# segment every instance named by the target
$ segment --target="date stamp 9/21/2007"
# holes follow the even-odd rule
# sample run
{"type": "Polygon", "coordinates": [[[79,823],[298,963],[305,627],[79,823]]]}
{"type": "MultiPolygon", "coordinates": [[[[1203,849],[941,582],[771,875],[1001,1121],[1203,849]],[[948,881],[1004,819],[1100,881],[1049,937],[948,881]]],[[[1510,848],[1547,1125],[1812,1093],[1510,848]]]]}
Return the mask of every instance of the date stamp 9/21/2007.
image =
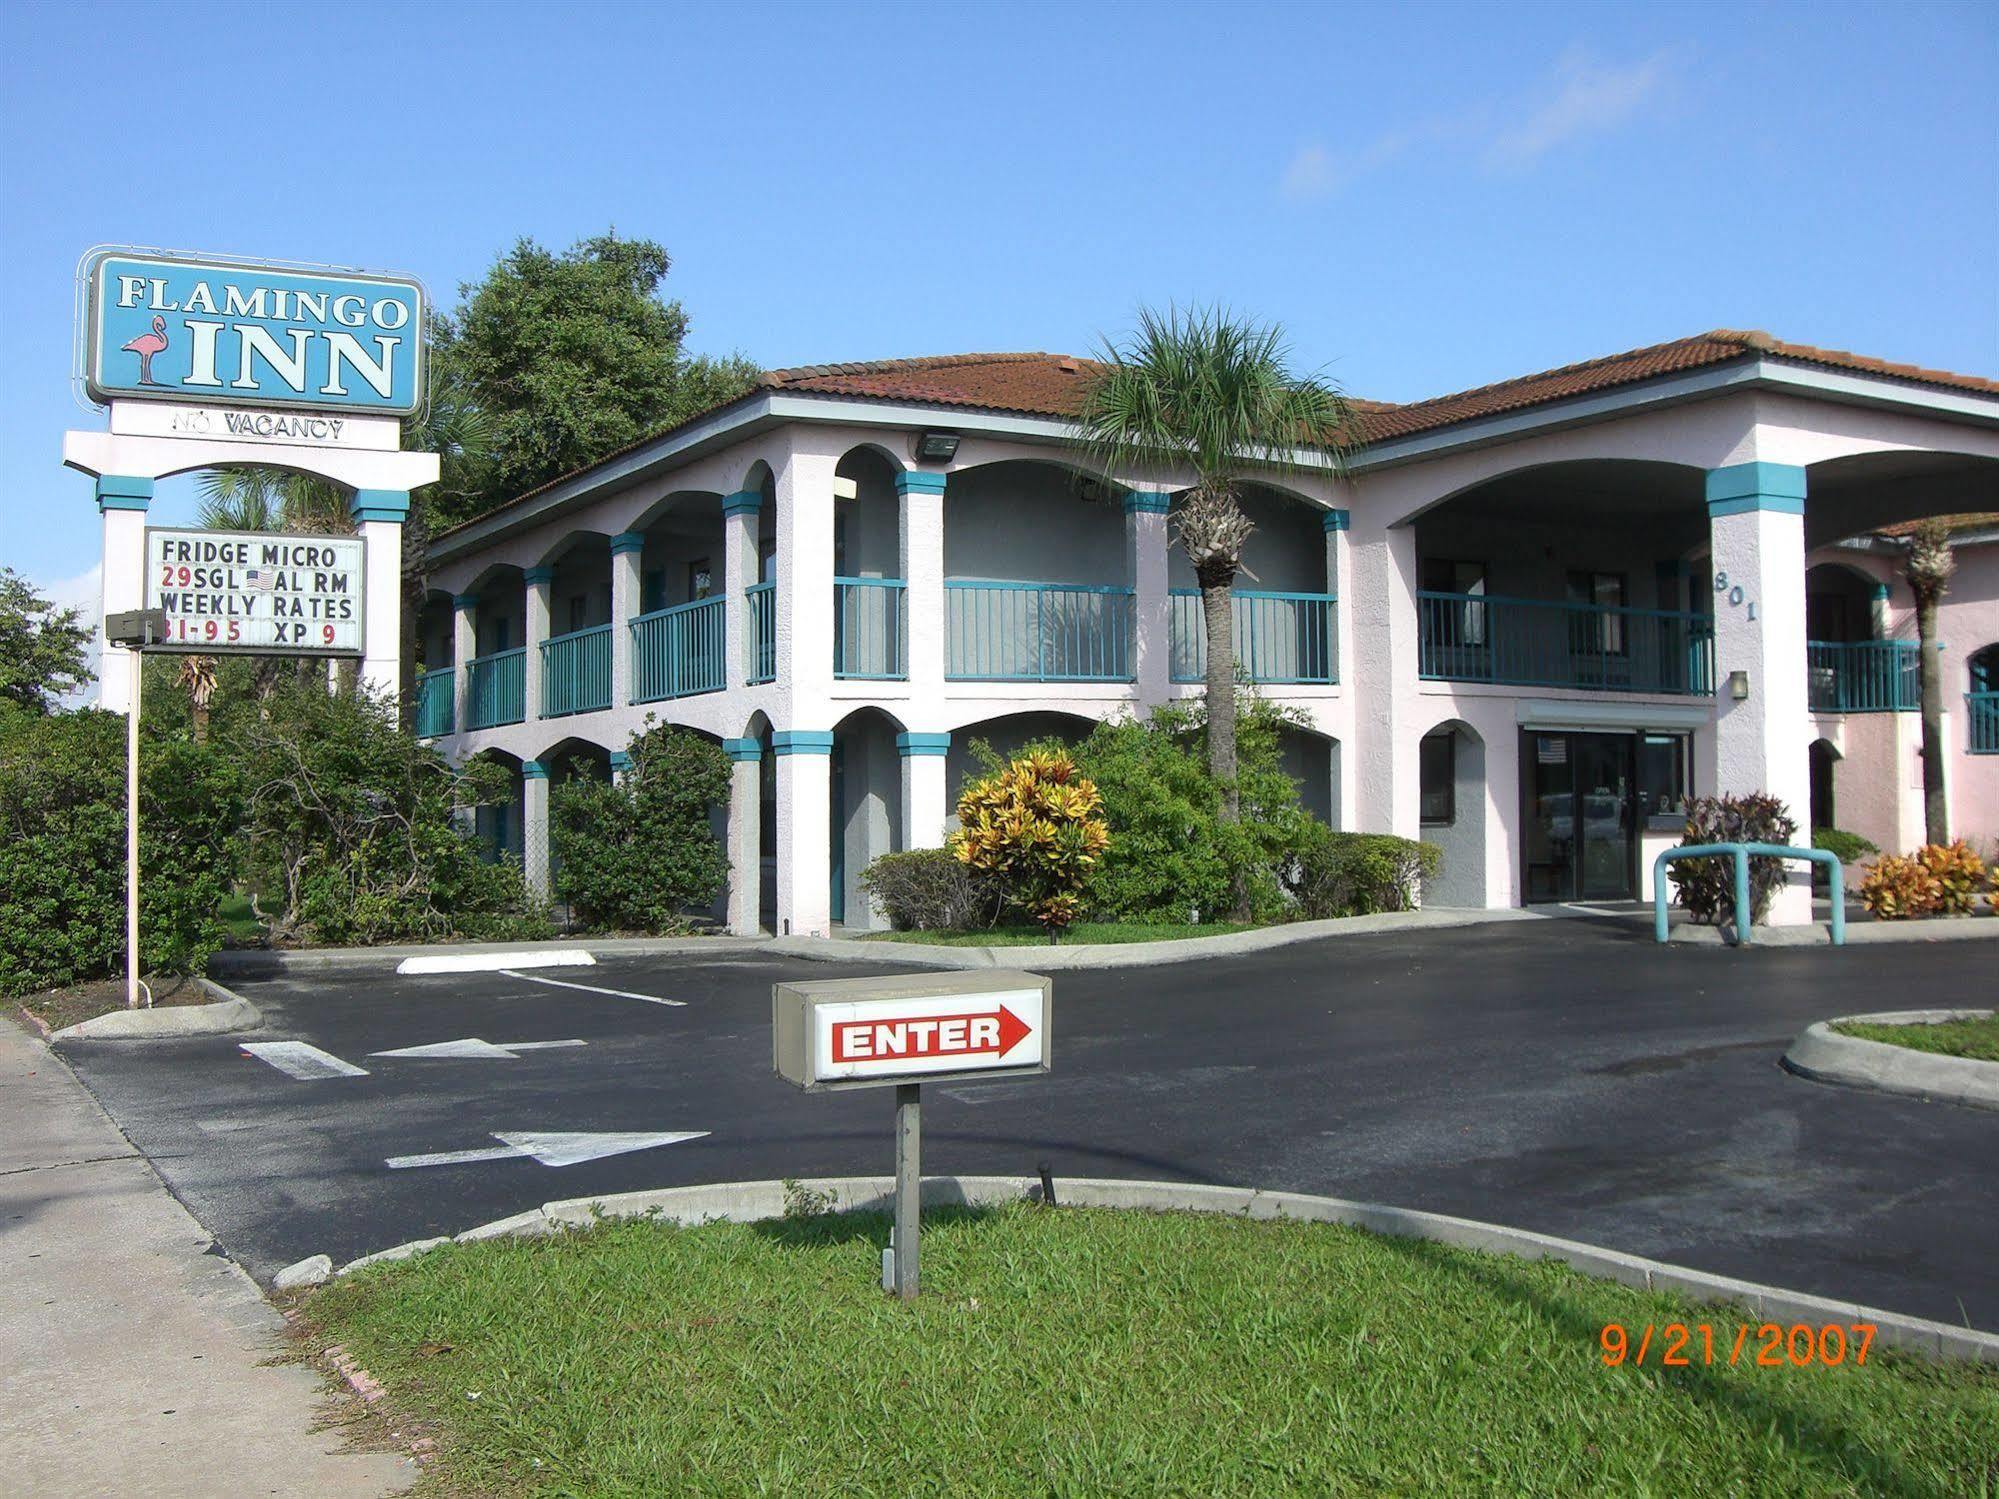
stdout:
{"type": "Polygon", "coordinates": [[[1601,1362],[1610,1368],[1624,1365],[1664,1367],[1712,1366],[1717,1363],[1769,1368],[1783,1367],[1834,1366],[1850,1361],[1864,1366],[1877,1329],[1874,1324],[1736,1324],[1733,1329],[1706,1324],[1645,1324],[1642,1328],[1609,1322],[1600,1333],[1601,1362]]]}

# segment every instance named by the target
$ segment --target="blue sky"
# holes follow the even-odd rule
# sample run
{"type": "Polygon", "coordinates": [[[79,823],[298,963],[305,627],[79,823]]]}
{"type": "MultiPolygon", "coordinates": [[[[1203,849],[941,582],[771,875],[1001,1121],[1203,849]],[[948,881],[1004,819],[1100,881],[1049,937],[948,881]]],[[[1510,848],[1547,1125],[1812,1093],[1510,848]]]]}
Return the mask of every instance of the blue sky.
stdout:
{"type": "MultiPolygon", "coordinates": [[[[1999,374],[1999,9],[1980,5],[1568,6],[1102,5],[764,6],[27,4],[0,14],[0,560],[69,595],[89,594],[99,532],[87,480],[58,466],[62,430],[102,424],[70,395],[72,277],[82,250],[109,241],[414,271],[444,303],[520,234],[560,247],[608,225],[665,243],[698,351],[742,351],[768,366],[977,349],[1087,349],[1146,303],[1215,298],[1286,324],[1299,361],[1372,398],[1408,400],[1719,326],[1765,328],[1788,338],[1972,372],[1999,374]]],[[[154,512],[185,520],[192,495],[178,480],[154,512]]]]}

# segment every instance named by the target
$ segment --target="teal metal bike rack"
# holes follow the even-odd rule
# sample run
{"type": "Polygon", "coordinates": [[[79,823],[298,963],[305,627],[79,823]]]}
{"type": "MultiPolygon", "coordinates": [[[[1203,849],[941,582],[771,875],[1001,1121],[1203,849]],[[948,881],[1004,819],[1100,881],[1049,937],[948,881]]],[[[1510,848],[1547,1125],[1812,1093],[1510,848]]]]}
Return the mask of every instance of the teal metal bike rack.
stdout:
{"type": "Polygon", "coordinates": [[[1734,865],[1734,900],[1738,946],[1753,943],[1753,926],[1749,882],[1749,860],[1752,856],[1803,860],[1828,866],[1831,904],[1830,935],[1832,946],[1845,945],[1844,879],[1842,867],[1836,855],[1827,850],[1754,843],[1719,843],[1668,848],[1655,857],[1653,868],[1655,938],[1661,944],[1669,942],[1666,866],[1674,860],[1707,857],[1732,857],[1734,865]]]}

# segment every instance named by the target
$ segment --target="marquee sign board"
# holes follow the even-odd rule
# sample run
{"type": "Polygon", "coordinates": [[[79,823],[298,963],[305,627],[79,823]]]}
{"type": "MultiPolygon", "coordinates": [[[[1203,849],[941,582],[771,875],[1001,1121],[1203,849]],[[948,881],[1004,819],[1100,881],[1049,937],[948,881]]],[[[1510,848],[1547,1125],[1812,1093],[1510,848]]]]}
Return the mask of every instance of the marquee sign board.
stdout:
{"type": "Polygon", "coordinates": [[[358,657],[363,654],[366,613],[363,604],[366,544],[362,538],[150,528],[146,530],[145,607],[165,613],[165,640],[147,649],[184,653],[215,654],[239,653],[358,657]]]}
{"type": "Polygon", "coordinates": [[[973,974],[929,974],[776,985],[773,990],[774,1067],[780,1076],[808,1091],[911,1084],[977,1075],[989,1077],[1036,1075],[1051,1070],[1051,984],[1047,978],[1027,972],[998,970],[973,974]]]}
{"type": "Polygon", "coordinates": [[[424,296],[420,284],[407,278],[284,269],[247,263],[105,250],[86,263],[86,313],[83,347],[87,390],[98,402],[135,399],[401,415],[413,414],[424,404],[424,296]]]}

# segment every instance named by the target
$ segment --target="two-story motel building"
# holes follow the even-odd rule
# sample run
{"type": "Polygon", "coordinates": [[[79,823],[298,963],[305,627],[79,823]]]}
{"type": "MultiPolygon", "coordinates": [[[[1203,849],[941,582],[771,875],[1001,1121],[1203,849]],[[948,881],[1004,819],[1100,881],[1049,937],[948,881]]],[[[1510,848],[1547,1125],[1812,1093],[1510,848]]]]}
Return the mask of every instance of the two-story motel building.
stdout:
{"type": "MultiPolygon", "coordinates": [[[[1688,795],[1768,789],[1806,817],[1903,849],[1922,840],[1914,617],[1892,528],[1924,516],[1987,513],[1961,532],[1960,567],[1943,615],[1948,790],[1957,831],[1999,835],[1999,496],[1999,384],[1724,330],[1406,406],[1359,402],[1367,442],[1346,472],[1252,485],[1245,502],[1256,523],[1234,608],[1240,665],[1266,696],[1299,712],[1285,755],[1307,805],[1335,826],[1422,836],[1445,850],[1430,903],[1485,906],[1645,896],[1652,852],[1675,841],[1688,795]]],[[[545,889],[549,777],[616,773],[631,735],[653,716],[718,739],[735,764],[726,827],[730,929],[811,934],[880,924],[856,881],[878,852],[940,844],[976,738],[1003,748],[1198,692],[1203,652],[1190,568],[1169,542],[1171,504],[1189,476],[1091,473],[1069,426],[1093,366],[1074,357],[1001,353],[777,370],[749,394],[440,536],[431,549],[419,728],[455,757],[490,754],[518,770],[521,800],[480,817],[545,889]]],[[[1802,875],[1779,901],[1778,919],[1803,920],[1809,908],[1802,875]]]]}

